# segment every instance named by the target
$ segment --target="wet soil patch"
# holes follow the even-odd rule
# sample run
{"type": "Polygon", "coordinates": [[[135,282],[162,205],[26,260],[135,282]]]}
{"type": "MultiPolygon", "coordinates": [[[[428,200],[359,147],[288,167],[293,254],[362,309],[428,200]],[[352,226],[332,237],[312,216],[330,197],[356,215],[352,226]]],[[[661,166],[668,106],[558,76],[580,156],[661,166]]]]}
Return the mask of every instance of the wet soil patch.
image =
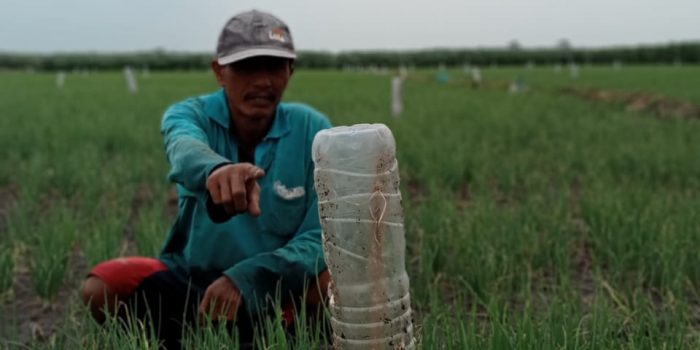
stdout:
{"type": "Polygon", "coordinates": [[[622,105],[626,111],[649,113],[661,118],[675,118],[700,119],[700,106],[691,102],[651,93],[645,92],[639,92],[621,91],[597,89],[579,89],[567,87],[560,89],[560,93],[576,96],[592,102],[601,103],[608,103],[622,105]]]}

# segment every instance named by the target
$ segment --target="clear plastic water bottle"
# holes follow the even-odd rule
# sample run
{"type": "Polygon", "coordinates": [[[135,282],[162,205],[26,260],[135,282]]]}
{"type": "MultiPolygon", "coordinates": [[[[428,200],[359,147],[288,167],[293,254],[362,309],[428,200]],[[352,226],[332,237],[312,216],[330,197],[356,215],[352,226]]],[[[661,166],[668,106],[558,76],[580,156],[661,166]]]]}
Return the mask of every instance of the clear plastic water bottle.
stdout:
{"type": "Polygon", "coordinates": [[[384,124],[361,124],[348,127],[338,127],[322,131],[316,135],[313,145],[313,159],[315,163],[315,185],[318,196],[319,211],[323,232],[324,255],[333,280],[329,289],[331,321],[336,349],[414,349],[415,345],[409,289],[409,278],[405,269],[405,242],[398,167],[395,155],[395,142],[391,132],[384,124]]]}

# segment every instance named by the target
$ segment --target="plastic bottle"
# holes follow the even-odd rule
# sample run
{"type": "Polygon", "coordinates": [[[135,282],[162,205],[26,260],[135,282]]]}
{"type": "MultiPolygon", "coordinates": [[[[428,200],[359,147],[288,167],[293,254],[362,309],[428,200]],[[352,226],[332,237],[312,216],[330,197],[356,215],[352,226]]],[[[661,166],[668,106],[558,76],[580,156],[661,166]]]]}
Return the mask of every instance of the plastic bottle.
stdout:
{"type": "Polygon", "coordinates": [[[337,127],[319,132],[315,137],[312,150],[315,167],[315,185],[318,196],[319,214],[323,230],[324,255],[333,280],[329,288],[331,320],[335,347],[341,349],[414,349],[415,345],[409,289],[409,279],[405,270],[405,243],[398,166],[395,156],[395,142],[391,132],[384,124],[361,124],[348,127],[337,127]]]}

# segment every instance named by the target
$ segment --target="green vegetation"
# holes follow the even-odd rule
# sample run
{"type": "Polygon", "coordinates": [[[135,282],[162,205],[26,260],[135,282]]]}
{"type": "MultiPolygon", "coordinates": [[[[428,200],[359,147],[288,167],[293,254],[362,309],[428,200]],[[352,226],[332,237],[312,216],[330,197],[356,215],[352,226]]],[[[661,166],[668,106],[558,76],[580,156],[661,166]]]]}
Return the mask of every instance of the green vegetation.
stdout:
{"type": "MultiPolygon", "coordinates": [[[[395,51],[387,50],[363,51],[351,51],[336,53],[321,51],[300,51],[297,63],[297,68],[326,69],[384,67],[397,67],[401,65],[426,68],[434,68],[441,64],[452,66],[461,66],[467,63],[482,65],[520,65],[528,63],[545,64],[573,62],[592,64],[610,64],[614,62],[623,62],[627,64],[651,64],[700,63],[700,42],[693,41],[663,44],[593,48],[574,48],[568,41],[564,40],[555,47],[543,48],[522,48],[516,41],[506,48],[489,48],[449,49],[445,48],[395,51]]],[[[153,70],[207,70],[214,53],[189,53],[155,50],[150,51],[127,53],[76,53],[40,54],[0,52],[0,68],[11,69],[29,69],[47,71],[120,70],[127,65],[138,67],[147,67],[153,70]]]]}
{"type": "MultiPolygon", "coordinates": [[[[696,245],[700,238],[700,150],[698,121],[681,118],[661,119],[651,113],[627,111],[619,105],[589,101],[560,91],[568,86],[654,93],[700,104],[699,67],[581,67],[579,79],[570,78],[566,68],[557,75],[550,66],[533,68],[483,69],[484,87],[475,91],[462,71],[452,70],[449,84],[435,83],[435,71],[412,71],[404,86],[405,112],[398,120],[389,115],[389,76],[331,71],[297,71],[285,99],[307,102],[327,114],[335,125],[374,122],[386,123],[396,136],[408,243],[407,263],[421,349],[691,349],[700,347],[700,257],[696,245]],[[520,75],[531,89],[510,95],[508,82],[520,75]]],[[[0,224],[0,294],[0,347],[50,349],[78,348],[156,349],[146,326],[134,322],[126,328],[113,319],[103,328],[94,324],[81,304],[78,293],[81,280],[93,263],[122,254],[154,255],[167,234],[174,206],[165,177],[167,169],[158,128],[162,111],[172,102],[217,88],[209,73],[151,73],[149,77],[139,76],[139,94],[129,94],[121,73],[69,74],[62,90],[55,87],[55,74],[0,73],[0,192],[8,215],[0,224]],[[52,320],[52,329],[27,333],[32,313],[52,320]],[[47,308],[34,313],[23,307],[36,298],[47,308]]],[[[324,340],[320,331],[299,329],[293,340],[273,320],[257,337],[262,347],[316,348],[324,340]]],[[[226,333],[213,327],[188,334],[191,348],[236,347],[226,333]]]]}
{"type": "MultiPolygon", "coordinates": [[[[564,87],[589,88],[660,94],[677,99],[690,101],[700,105],[700,93],[697,88],[700,84],[700,77],[697,66],[622,66],[616,70],[613,65],[584,67],[579,66],[580,76],[576,79],[572,79],[568,66],[563,66],[560,73],[555,73],[552,65],[539,65],[535,69],[517,68],[487,69],[483,71],[484,80],[510,81],[519,75],[526,85],[531,85],[536,88],[559,88],[564,87]]],[[[462,76],[462,72],[454,71],[454,76],[462,76]]]]}

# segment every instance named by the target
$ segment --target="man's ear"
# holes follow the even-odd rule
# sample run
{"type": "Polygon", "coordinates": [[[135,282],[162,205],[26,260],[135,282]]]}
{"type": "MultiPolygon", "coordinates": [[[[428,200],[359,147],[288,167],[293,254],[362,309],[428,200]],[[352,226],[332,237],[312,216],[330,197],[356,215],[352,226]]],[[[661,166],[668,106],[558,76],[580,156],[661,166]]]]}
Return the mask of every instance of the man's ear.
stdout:
{"type": "Polygon", "coordinates": [[[289,61],[289,66],[290,78],[293,74],[295,69],[295,61],[291,59],[289,61]]]}
{"type": "Polygon", "coordinates": [[[211,68],[214,74],[219,85],[222,86],[224,85],[223,70],[225,67],[220,65],[216,60],[215,58],[211,63],[211,68]]]}

